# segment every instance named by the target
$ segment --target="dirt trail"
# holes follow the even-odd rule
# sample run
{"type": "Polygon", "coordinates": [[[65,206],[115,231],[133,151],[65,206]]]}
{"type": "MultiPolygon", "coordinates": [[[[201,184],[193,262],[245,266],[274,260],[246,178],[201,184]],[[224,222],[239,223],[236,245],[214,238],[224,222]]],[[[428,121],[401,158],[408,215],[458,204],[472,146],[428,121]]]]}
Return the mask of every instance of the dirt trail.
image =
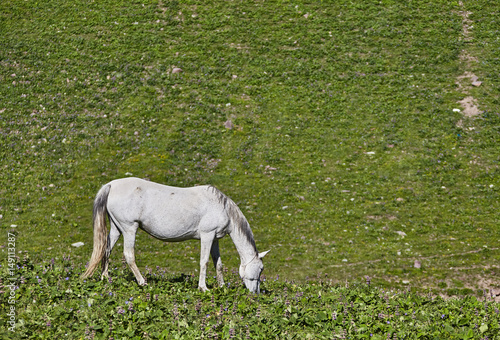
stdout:
{"type": "MultiPolygon", "coordinates": [[[[464,66],[465,70],[464,74],[458,77],[456,83],[466,97],[462,100],[458,102],[461,106],[465,117],[473,117],[479,115],[481,112],[477,105],[477,100],[471,96],[467,96],[472,86],[480,87],[482,83],[477,76],[473,74],[470,70],[472,68],[472,64],[478,62],[477,58],[470,55],[466,49],[461,51],[460,59],[464,66]]],[[[465,10],[464,7],[463,1],[459,1],[459,4],[462,10],[458,12],[462,18],[462,25],[463,29],[462,32],[464,40],[467,43],[473,42],[470,31],[473,27],[473,23],[469,17],[472,13],[465,10]]],[[[461,121],[457,124],[462,125],[461,121]]]]}

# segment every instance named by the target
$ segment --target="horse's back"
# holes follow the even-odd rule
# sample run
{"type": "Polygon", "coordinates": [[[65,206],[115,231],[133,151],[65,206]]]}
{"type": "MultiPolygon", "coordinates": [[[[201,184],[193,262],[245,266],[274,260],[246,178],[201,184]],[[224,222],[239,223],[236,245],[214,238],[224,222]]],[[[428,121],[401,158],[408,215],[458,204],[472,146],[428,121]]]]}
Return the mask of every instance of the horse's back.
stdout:
{"type": "Polygon", "coordinates": [[[126,223],[140,222],[142,228],[157,237],[163,239],[180,240],[190,238],[199,238],[199,231],[200,223],[208,217],[215,222],[226,224],[227,216],[210,186],[202,186],[183,188],[169,186],[136,178],[122,178],[108,183],[111,187],[108,199],[108,212],[117,219],[126,223]]]}
{"type": "Polygon", "coordinates": [[[128,203],[140,206],[145,205],[156,207],[164,205],[180,205],[201,207],[206,203],[215,199],[209,191],[209,186],[201,186],[184,188],[169,186],[137,178],[130,177],[115,180],[108,183],[111,187],[110,196],[108,200],[110,205],[117,204],[125,205],[128,203]]]}
{"type": "Polygon", "coordinates": [[[117,179],[107,183],[111,186],[111,190],[114,196],[119,196],[123,197],[132,196],[136,196],[143,197],[147,194],[152,194],[165,197],[179,195],[185,197],[194,197],[198,196],[203,197],[210,197],[210,195],[206,195],[210,186],[206,185],[200,186],[183,188],[170,186],[133,177],[129,177],[125,178],[117,179]]]}

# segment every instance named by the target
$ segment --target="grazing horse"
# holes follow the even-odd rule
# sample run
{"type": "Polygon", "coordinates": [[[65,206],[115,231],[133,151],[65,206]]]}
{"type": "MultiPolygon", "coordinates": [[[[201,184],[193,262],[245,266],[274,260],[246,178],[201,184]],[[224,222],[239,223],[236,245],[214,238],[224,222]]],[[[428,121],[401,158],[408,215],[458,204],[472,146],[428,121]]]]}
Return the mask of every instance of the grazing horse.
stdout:
{"type": "Polygon", "coordinates": [[[201,186],[186,188],[172,187],[136,178],[125,178],[112,181],[102,187],[98,192],[94,201],[93,214],[94,244],[90,261],[82,279],[92,275],[101,260],[102,262],[102,272],[101,279],[108,276],[109,257],[112,249],[121,234],[124,239],[124,256],[139,285],[147,284],[135,262],[134,248],[136,232],[140,228],[154,237],[164,241],[175,242],[198,238],[201,242],[199,288],[202,292],[208,290],[205,283],[207,265],[211,254],[216,271],[219,287],[224,285],[223,275],[218,240],[228,234],[234,243],[239,254],[241,262],[239,269],[239,274],[249,291],[255,293],[260,293],[260,275],[263,269],[262,259],[268,252],[258,253],[252,232],[245,216],[233,201],[213,186],[201,186]],[[107,236],[106,217],[110,220],[110,232],[107,236]]]}

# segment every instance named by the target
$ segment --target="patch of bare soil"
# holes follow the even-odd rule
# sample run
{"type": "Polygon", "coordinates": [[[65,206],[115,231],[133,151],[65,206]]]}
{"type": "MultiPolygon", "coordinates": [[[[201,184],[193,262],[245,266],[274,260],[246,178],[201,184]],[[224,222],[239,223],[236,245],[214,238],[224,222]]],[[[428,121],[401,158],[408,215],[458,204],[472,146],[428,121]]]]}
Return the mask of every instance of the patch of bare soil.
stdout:
{"type": "MultiPolygon", "coordinates": [[[[476,75],[468,71],[467,71],[462,75],[457,77],[457,79],[456,84],[461,88],[463,93],[468,93],[468,84],[478,87],[481,86],[482,83],[476,75]]],[[[469,63],[466,64],[469,65],[469,63]]]]}
{"type": "Polygon", "coordinates": [[[462,100],[457,103],[460,103],[463,109],[463,114],[467,117],[473,117],[479,115],[481,112],[477,106],[476,103],[478,102],[471,96],[467,96],[462,100]]]}

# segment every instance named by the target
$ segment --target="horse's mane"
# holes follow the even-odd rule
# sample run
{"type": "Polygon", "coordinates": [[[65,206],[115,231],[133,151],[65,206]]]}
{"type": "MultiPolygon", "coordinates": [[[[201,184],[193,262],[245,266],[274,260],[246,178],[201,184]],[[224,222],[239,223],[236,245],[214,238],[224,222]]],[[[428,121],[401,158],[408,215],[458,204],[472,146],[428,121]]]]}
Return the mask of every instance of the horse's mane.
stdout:
{"type": "Polygon", "coordinates": [[[232,199],[227,196],[215,187],[210,184],[209,190],[214,194],[218,201],[225,208],[223,209],[227,211],[235,229],[244,236],[247,241],[251,244],[256,252],[257,250],[253,234],[248,222],[246,218],[243,214],[239,208],[232,199]]]}

